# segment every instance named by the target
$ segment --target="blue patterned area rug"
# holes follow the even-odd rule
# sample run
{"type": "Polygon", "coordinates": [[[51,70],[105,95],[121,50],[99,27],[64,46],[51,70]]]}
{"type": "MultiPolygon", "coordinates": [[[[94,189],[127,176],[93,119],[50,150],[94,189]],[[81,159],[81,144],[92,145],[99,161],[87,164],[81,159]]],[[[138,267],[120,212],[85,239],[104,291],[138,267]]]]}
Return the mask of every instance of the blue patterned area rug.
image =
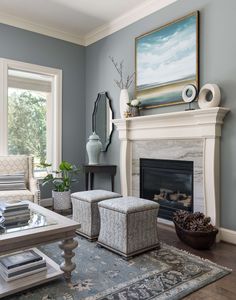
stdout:
{"type": "MultiPolygon", "coordinates": [[[[217,280],[230,273],[229,269],[223,267],[165,244],[162,244],[160,250],[156,250],[140,255],[129,261],[125,261],[119,256],[105,249],[96,247],[96,243],[92,243],[82,238],[78,237],[79,246],[76,251],[75,260],[77,267],[73,274],[72,282],[68,283],[62,278],[53,282],[37,287],[23,293],[5,299],[12,300],[108,300],[152,300],[156,299],[161,300],[175,300],[180,299],[189,294],[212,282],[217,280]]],[[[56,243],[40,247],[42,251],[58,263],[62,262],[61,251],[56,243]]]]}

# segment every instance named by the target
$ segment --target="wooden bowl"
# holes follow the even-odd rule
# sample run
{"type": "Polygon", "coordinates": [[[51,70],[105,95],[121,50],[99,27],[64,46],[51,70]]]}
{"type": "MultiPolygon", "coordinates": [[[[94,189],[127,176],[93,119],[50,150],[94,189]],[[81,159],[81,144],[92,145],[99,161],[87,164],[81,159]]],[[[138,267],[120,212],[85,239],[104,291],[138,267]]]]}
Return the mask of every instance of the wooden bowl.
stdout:
{"type": "Polygon", "coordinates": [[[175,227],[177,235],[181,241],[182,241],[188,245],[195,249],[202,250],[210,249],[215,242],[216,236],[218,232],[218,228],[210,232],[198,231],[192,231],[186,230],[182,228],[173,220],[175,227]]]}

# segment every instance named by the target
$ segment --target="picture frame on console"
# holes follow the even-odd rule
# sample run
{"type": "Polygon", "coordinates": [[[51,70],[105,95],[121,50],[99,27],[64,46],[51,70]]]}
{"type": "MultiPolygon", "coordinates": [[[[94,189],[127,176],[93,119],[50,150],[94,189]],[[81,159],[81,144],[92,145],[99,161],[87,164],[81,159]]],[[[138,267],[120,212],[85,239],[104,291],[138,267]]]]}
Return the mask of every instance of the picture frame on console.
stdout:
{"type": "Polygon", "coordinates": [[[186,85],[191,84],[199,88],[199,12],[196,11],[150,32],[143,34],[135,39],[135,90],[136,96],[141,102],[140,108],[152,108],[179,104],[183,104],[182,91],[186,85]]]}

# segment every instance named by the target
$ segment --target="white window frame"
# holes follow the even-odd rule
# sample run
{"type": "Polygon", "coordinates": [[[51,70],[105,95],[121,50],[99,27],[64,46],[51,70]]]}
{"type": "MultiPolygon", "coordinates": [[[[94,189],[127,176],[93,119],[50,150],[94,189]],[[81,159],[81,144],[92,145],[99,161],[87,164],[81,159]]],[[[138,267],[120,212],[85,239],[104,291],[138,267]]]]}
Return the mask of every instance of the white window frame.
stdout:
{"type": "Polygon", "coordinates": [[[52,132],[47,133],[47,158],[48,162],[52,164],[53,169],[57,169],[61,161],[62,157],[62,70],[28,63],[12,60],[0,58],[0,155],[7,155],[8,153],[8,107],[8,70],[13,69],[50,76],[52,77],[52,85],[51,100],[48,105],[47,124],[50,129],[49,123],[52,126],[52,132]]]}

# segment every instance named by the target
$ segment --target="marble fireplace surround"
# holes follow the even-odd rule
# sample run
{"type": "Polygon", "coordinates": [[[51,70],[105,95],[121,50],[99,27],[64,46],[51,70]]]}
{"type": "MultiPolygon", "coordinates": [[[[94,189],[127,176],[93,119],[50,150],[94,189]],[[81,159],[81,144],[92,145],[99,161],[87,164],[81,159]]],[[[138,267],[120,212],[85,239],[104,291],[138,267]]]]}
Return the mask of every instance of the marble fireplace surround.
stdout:
{"type": "Polygon", "coordinates": [[[221,107],[212,108],[152,115],[123,119],[117,119],[113,120],[119,133],[120,145],[120,167],[121,193],[124,195],[132,195],[139,196],[139,158],[171,159],[180,160],[190,160],[194,162],[194,211],[199,210],[211,217],[213,224],[219,227],[220,187],[220,145],[221,129],[225,115],[228,113],[229,109],[221,107]]]}

